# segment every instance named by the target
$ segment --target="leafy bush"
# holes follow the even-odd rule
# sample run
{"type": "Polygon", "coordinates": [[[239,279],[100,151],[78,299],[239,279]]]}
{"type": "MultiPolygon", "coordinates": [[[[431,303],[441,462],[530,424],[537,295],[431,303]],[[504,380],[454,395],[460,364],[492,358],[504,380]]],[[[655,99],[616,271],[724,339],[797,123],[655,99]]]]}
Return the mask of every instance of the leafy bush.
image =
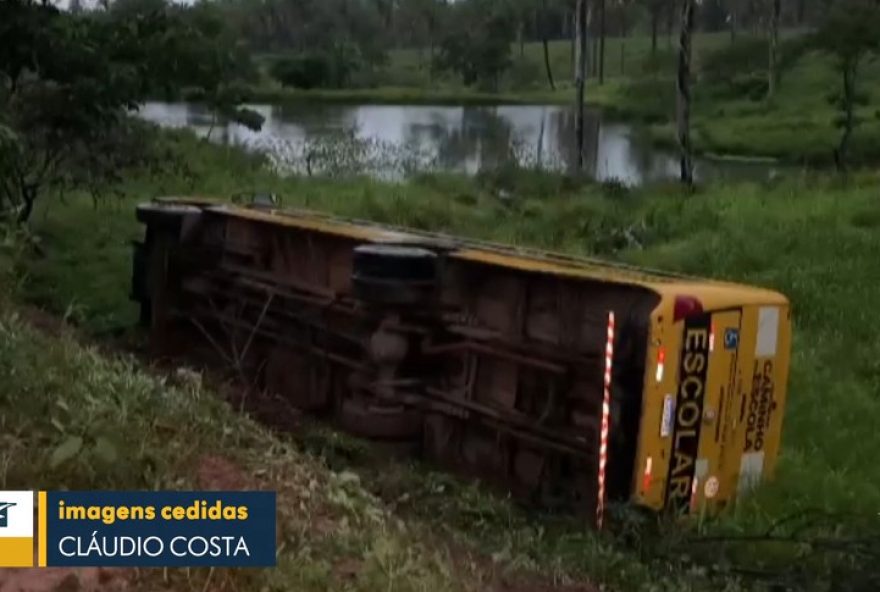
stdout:
{"type": "MultiPolygon", "coordinates": [[[[146,6],[128,5],[126,9],[138,10],[136,17],[114,13],[98,17],[58,10],[49,3],[31,0],[0,3],[0,37],[6,42],[0,54],[0,78],[4,85],[0,97],[0,121],[4,129],[0,143],[0,209],[23,223],[28,222],[38,197],[49,189],[84,189],[94,194],[117,182],[130,146],[137,146],[135,131],[125,116],[155,90],[171,95],[192,86],[215,113],[239,114],[238,107],[245,97],[242,88],[255,74],[248,53],[235,41],[233,32],[215,9],[204,4],[160,12],[146,6]]],[[[143,151],[135,149],[133,161],[138,165],[143,151]]],[[[257,119],[244,114],[248,125],[257,125],[257,119]]]]}
{"type": "Polygon", "coordinates": [[[306,89],[329,86],[331,77],[331,64],[327,55],[313,53],[299,56],[279,59],[272,64],[270,71],[272,77],[285,86],[306,89]]]}
{"type": "Polygon", "coordinates": [[[717,83],[731,81],[736,75],[749,74],[759,71],[766,71],[768,64],[769,45],[767,39],[762,38],[758,39],[745,39],[707,53],[703,57],[700,69],[701,77],[709,82],[717,83]]]}
{"type": "Polygon", "coordinates": [[[738,96],[747,97],[752,100],[759,100],[767,95],[769,84],[768,75],[764,72],[752,72],[734,75],[727,83],[727,87],[729,91],[738,96]]]}
{"type": "Polygon", "coordinates": [[[670,120],[675,104],[675,82],[670,78],[654,78],[647,77],[634,79],[625,85],[622,89],[619,108],[625,111],[630,107],[635,112],[646,122],[665,122],[670,120]]]}
{"type": "Polygon", "coordinates": [[[505,78],[510,87],[514,89],[527,89],[540,87],[545,84],[546,76],[541,65],[534,61],[528,60],[516,60],[507,73],[505,78]]]}
{"type": "Polygon", "coordinates": [[[553,198],[571,194],[581,189],[588,181],[574,177],[540,169],[520,165],[516,160],[512,160],[495,167],[479,171],[475,178],[478,186],[503,200],[512,199],[516,197],[553,198]]]}
{"type": "MultiPolygon", "coordinates": [[[[768,84],[767,77],[769,58],[769,44],[766,38],[744,40],[723,47],[705,54],[700,67],[701,78],[713,87],[725,94],[748,97],[755,100],[766,96],[768,84]]],[[[796,37],[780,42],[778,52],[778,66],[780,77],[793,66],[809,47],[808,37],[796,37]]]]}
{"type": "Polygon", "coordinates": [[[641,74],[656,75],[660,74],[667,75],[675,70],[676,56],[675,51],[668,49],[658,49],[653,55],[649,54],[642,61],[640,65],[640,70],[641,74]]]}
{"type": "Polygon", "coordinates": [[[451,4],[452,17],[450,21],[452,26],[446,30],[438,45],[439,52],[435,57],[435,67],[441,71],[453,72],[461,76],[462,81],[465,85],[478,87],[483,90],[496,91],[501,77],[511,66],[510,50],[514,35],[514,27],[511,15],[498,3],[488,0],[474,0],[451,4]]]}
{"type": "Polygon", "coordinates": [[[352,76],[363,69],[368,62],[355,46],[345,45],[338,45],[327,51],[310,52],[294,56],[277,59],[270,67],[270,75],[285,86],[307,90],[312,88],[331,87],[337,88],[347,86],[351,81],[352,76]]]}

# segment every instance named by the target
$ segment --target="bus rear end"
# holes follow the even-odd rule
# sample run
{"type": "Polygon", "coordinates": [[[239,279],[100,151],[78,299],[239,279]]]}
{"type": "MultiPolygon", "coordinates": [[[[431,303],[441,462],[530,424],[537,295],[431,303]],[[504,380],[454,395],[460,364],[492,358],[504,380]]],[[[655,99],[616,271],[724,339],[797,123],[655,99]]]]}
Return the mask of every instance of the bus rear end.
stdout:
{"type": "Polygon", "coordinates": [[[638,460],[634,482],[635,500],[650,507],[678,513],[706,510],[712,514],[772,476],[779,452],[789,364],[791,331],[790,311],[787,299],[776,293],[745,287],[708,285],[688,290],[689,296],[669,295],[653,314],[651,346],[649,350],[638,460]]]}

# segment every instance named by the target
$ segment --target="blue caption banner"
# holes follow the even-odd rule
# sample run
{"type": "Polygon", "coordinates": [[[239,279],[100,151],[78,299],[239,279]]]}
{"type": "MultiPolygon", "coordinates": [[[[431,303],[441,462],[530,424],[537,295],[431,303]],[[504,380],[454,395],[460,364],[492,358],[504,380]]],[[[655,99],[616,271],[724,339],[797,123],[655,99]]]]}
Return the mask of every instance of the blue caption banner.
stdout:
{"type": "Polygon", "coordinates": [[[258,567],[275,565],[276,497],[275,492],[220,492],[74,491],[70,492],[47,492],[45,514],[45,548],[46,566],[149,567],[209,566],[224,567],[258,567]]]}

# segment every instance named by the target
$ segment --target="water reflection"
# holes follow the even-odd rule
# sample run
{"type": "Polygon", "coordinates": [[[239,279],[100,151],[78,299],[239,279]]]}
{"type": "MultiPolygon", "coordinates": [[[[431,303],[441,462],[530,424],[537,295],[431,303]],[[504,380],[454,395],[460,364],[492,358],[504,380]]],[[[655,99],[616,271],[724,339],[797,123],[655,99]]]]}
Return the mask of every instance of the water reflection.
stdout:
{"type": "MultiPolygon", "coordinates": [[[[170,127],[188,127],[217,141],[265,150],[279,163],[301,172],[321,165],[318,156],[369,160],[369,166],[345,169],[393,178],[414,170],[444,170],[472,174],[513,162],[552,170],[571,171],[576,168],[577,152],[574,140],[575,112],[565,106],[504,106],[482,107],[427,106],[331,105],[300,104],[283,106],[249,105],[266,119],[262,130],[254,132],[240,125],[215,122],[211,113],[197,104],[150,102],[141,107],[140,115],[146,119],[170,127]]],[[[675,178],[678,173],[678,160],[674,153],[654,148],[636,134],[631,126],[602,120],[600,113],[588,111],[586,119],[585,167],[590,175],[599,180],[617,180],[633,186],[651,180],[675,178]]],[[[773,171],[766,165],[722,165],[697,162],[697,178],[724,176],[766,178],[773,171]]],[[[325,163],[324,172],[332,173],[336,170],[325,163]]]]}

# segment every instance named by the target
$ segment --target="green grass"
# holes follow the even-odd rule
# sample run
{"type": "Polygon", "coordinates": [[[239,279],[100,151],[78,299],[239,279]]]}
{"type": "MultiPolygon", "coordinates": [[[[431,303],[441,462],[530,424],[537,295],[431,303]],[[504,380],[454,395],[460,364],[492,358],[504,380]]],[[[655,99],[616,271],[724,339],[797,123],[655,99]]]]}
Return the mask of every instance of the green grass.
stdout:
{"type": "MultiPolygon", "coordinates": [[[[421,176],[403,185],[363,179],[282,179],[264,170],[257,159],[232,149],[202,144],[185,134],[168,135],[178,159],[189,166],[187,174],[132,175],[122,188],[125,198],[96,208],[87,200],[71,197],[66,204],[45,202],[33,224],[42,254],[27,261],[28,276],[22,288],[26,297],[59,314],[75,309],[73,317],[87,332],[130,323],[135,310],[127,301],[128,240],[139,235],[133,209],[135,202],[160,194],[205,194],[227,196],[246,190],[272,190],[283,196],[285,204],[425,229],[582,254],[595,254],[626,261],[775,288],[792,298],[795,318],[794,348],[782,453],[777,479],[720,520],[700,525],[703,534],[730,536],[762,532],[784,516],[819,508],[827,517],[817,528],[823,537],[845,538],[861,528],[880,530],[880,466],[873,457],[879,445],[874,419],[880,416],[880,342],[875,337],[880,331],[880,274],[875,255],[880,251],[880,204],[877,174],[862,173],[845,180],[816,174],[794,176],[763,185],[744,183],[703,187],[691,196],[672,186],[653,186],[631,191],[535,172],[510,170],[471,179],[446,175],[421,176]],[[513,200],[498,200],[500,188],[513,192],[513,200]]],[[[499,499],[445,477],[398,465],[382,470],[378,480],[375,462],[359,463],[346,453],[337,469],[359,470],[364,485],[392,506],[397,517],[498,558],[502,565],[526,568],[552,578],[577,579],[589,576],[623,589],[649,583],[667,571],[693,587],[703,581],[704,568],[694,568],[682,555],[729,572],[740,562],[775,569],[803,570],[820,585],[831,566],[849,565],[850,557],[809,553],[794,563],[791,547],[779,549],[760,544],[726,546],[688,542],[694,533],[672,529],[657,537],[648,524],[639,526],[635,544],[626,531],[611,537],[595,537],[574,520],[530,516],[499,499]]],[[[140,429],[136,405],[131,407],[134,434],[140,429]]],[[[208,442],[216,432],[192,436],[194,442],[208,442]]],[[[33,383],[26,392],[40,392],[44,383],[33,383]]],[[[35,346],[26,357],[39,357],[35,346]]]]}
{"type": "Polygon", "coordinates": [[[571,102],[571,93],[555,93],[544,91],[490,93],[466,89],[442,89],[386,86],[366,89],[329,89],[299,90],[269,86],[253,90],[250,97],[253,102],[277,104],[283,104],[303,102],[320,102],[370,104],[383,104],[472,105],[523,104],[550,104],[571,102]]]}

